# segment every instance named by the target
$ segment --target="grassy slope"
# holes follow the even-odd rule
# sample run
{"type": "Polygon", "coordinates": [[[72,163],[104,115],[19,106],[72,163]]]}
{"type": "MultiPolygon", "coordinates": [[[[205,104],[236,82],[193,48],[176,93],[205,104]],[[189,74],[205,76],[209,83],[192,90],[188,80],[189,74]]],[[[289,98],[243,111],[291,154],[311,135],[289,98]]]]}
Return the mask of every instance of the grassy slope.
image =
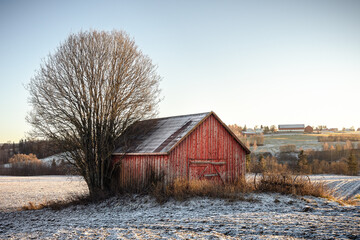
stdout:
{"type": "MultiPolygon", "coordinates": [[[[317,150],[321,150],[323,143],[319,142],[317,136],[325,136],[329,134],[274,134],[272,135],[264,135],[264,146],[258,147],[255,153],[262,152],[269,152],[273,153],[279,152],[280,146],[285,145],[292,144],[296,145],[298,151],[301,147],[303,150],[310,149],[317,150]]],[[[333,142],[328,145],[334,144],[332,145],[339,144],[346,144],[343,142],[333,142]]],[[[358,142],[353,142],[356,144],[358,142]]]]}

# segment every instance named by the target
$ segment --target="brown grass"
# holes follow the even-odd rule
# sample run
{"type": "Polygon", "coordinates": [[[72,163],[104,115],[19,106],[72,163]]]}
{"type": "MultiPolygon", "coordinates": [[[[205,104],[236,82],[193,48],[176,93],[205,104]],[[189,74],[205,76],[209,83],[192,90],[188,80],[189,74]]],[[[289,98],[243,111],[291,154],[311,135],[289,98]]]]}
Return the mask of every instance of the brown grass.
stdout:
{"type": "Polygon", "coordinates": [[[318,182],[312,183],[307,177],[303,176],[284,175],[276,174],[263,174],[260,179],[256,184],[256,190],[259,192],[274,192],[284,194],[290,194],[302,196],[306,195],[325,198],[331,195],[331,193],[324,183],[318,182]]]}
{"type": "Polygon", "coordinates": [[[351,134],[331,134],[323,136],[318,136],[318,141],[321,142],[345,142],[349,140],[350,141],[360,141],[360,134],[356,134],[355,133],[351,134]]]}
{"type": "MultiPolygon", "coordinates": [[[[165,203],[170,199],[174,199],[178,201],[182,201],[196,197],[222,198],[231,201],[245,201],[254,202],[258,201],[250,196],[246,196],[246,193],[277,193],[304,196],[312,196],[325,198],[339,203],[345,205],[355,205],[359,203],[360,196],[354,200],[340,200],[333,197],[332,192],[326,187],[324,183],[318,182],[312,183],[307,177],[290,175],[272,174],[264,174],[257,178],[256,182],[243,179],[236,182],[224,185],[220,183],[203,180],[188,181],[183,179],[177,179],[171,184],[165,185],[161,182],[154,183],[147,193],[154,197],[160,203],[165,203]]],[[[102,201],[107,198],[96,199],[92,198],[88,195],[75,195],[65,201],[49,201],[38,204],[30,202],[20,210],[38,210],[44,208],[49,208],[55,210],[59,210],[68,207],[78,205],[85,205],[102,201]]]]}
{"type": "Polygon", "coordinates": [[[158,202],[163,203],[172,198],[178,201],[183,201],[190,198],[196,197],[200,197],[221,198],[230,200],[235,201],[235,200],[248,201],[256,201],[251,198],[245,198],[242,194],[254,191],[253,185],[249,184],[244,180],[240,180],[234,183],[225,185],[220,183],[210,182],[212,181],[200,180],[189,181],[182,179],[176,179],[172,184],[165,186],[163,184],[159,183],[155,186],[151,194],[153,196],[157,199],[158,202]]]}
{"type": "Polygon", "coordinates": [[[189,181],[182,179],[178,179],[168,186],[159,183],[153,187],[153,190],[149,193],[156,198],[158,202],[163,203],[167,201],[171,198],[179,201],[183,201],[190,198],[197,197],[221,198],[233,201],[254,201],[254,199],[244,197],[244,193],[259,193],[270,192],[303,196],[307,195],[316,197],[329,198],[331,193],[324,183],[315,183],[311,182],[306,178],[289,175],[269,174],[264,174],[258,180],[255,185],[253,181],[243,180],[225,185],[208,181],[203,181],[199,180],[193,181],[189,181]]]}
{"type": "Polygon", "coordinates": [[[20,208],[19,210],[39,210],[45,208],[49,208],[53,210],[60,210],[71,206],[82,205],[87,205],[91,203],[94,203],[99,202],[105,199],[106,198],[95,199],[91,197],[88,195],[73,195],[66,200],[60,201],[45,201],[41,203],[37,204],[37,203],[30,202],[26,205],[20,208]]]}
{"type": "Polygon", "coordinates": [[[352,199],[341,199],[337,198],[332,195],[330,195],[326,197],[325,198],[331,201],[333,201],[338,203],[343,206],[350,205],[355,206],[359,206],[360,204],[360,199],[357,199],[356,197],[352,199]]]}
{"type": "Polygon", "coordinates": [[[288,145],[283,145],[279,147],[281,153],[282,152],[295,152],[296,150],[296,145],[292,144],[286,144],[288,145]]]}

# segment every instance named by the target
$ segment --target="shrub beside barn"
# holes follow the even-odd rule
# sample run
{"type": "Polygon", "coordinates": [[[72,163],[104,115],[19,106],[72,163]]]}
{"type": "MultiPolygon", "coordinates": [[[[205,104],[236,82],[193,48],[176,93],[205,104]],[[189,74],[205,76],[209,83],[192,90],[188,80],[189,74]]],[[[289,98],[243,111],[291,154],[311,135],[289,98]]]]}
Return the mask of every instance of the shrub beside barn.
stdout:
{"type": "Polygon", "coordinates": [[[150,179],[154,177],[161,177],[165,184],[170,183],[177,179],[198,180],[212,180],[219,183],[224,183],[233,182],[244,177],[246,171],[245,166],[246,155],[251,152],[220,119],[214,112],[203,113],[146,120],[137,123],[130,127],[124,135],[121,146],[113,153],[113,159],[115,163],[120,163],[118,175],[119,187],[126,189],[140,189],[147,185],[150,179]]]}

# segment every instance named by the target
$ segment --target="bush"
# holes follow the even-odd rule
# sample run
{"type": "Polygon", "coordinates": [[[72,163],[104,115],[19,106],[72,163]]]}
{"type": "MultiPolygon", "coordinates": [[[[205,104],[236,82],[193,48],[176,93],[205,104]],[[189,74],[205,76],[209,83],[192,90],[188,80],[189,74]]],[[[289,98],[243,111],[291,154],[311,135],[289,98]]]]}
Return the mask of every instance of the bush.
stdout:
{"type": "Polygon", "coordinates": [[[242,194],[245,193],[251,192],[255,189],[252,184],[247,182],[243,179],[233,183],[225,184],[225,185],[205,180],[196,180],[188,181],[184,179],[177,179],[172,183],[166,186],[164,184],[160,183],[157,184],[151,193],[151,195],[155,197],[157,201],[161,203],[165,202],[169,199],[172,198],[179,201],[183,201],[190,198],[195,197],[199,197],[222,198],[232,200],[250,200],[244,198],[242,194]]]}
{"type": "Polygon", "coordinates": [[[249,172],[258,173],[270,172],[275,173],[280,173],[287,172],[288,170],[288,165],[279,163],[276,157],[271,156],[267,156],[266,159],[262,154],[257,158],[255,154],[250,158],[248,166],[249,166],[249,172]]]}
{"type": "Polygon", "coordinates": [[[291,152],[295,152],[296,150],[296,145],[292,144],[287,144],[289,145],[284,145],[280,146],[280,152],[287,153],[291,152]]]}
{"type": "Polygon", "coordinates": [[[250,181],[242,180],[232,183],[223,185],[221,184],[215,184],[211,181],[201,180],[188,181],[183,179],[177,179],[172,184],[165,186],[164,184],[158,183],[150,194],[156,198],[158,202],[163,203],[167,201],[171,198],[180,201],[195,197],[199,197],[222,198],[230,200],[253,201],[251,198],[244,198],[244,193],[263,192],[274,192],[284,194],[291,194],[303,196],[308,195],[318,197],[329,197],[330,193],[327,187],[322,183],[313,183],[307,178],[301,175],[297,176],[286,173],[282,174],[275,174],[265,173],[261,175],[260,179],[255,179],[254,182],[250,181]]]}
{"type": "Polygon", "coordinates": [[[360,134],[331,134],[327,136],[318,136],[318,141],[321,142],[338,142],[355,141],[360,141],[360,134]]]}
{"type": "Polygon", "coordinates": [[[4,166],[0,166],[0,175],[21,176],[25,176],[48,175],[58,175],[73,174],[77,174],[71,166],[62,161],[58,166],[54,160],[51,165],[45,164],[40,160],[33,154],[25,155],[27,154],[17,154],[13,156],[13,157],[9,159],[10,166],[6,167],[4,166]]]}
{"type": "Polygon", "coordinates": [[[318,197],[327,197],[331,195],[327,187],[322,183],[313,183],[306,177],[300,175],[298,176],[287,174],[279,175],[281,174],[263,174],[258,182],[257,180],[256,190],[259,192],[275,192],[285,194],[291,194],[298,195],[302,196],[307,195],[318,197]]]}
{"type": "Polygon", "coordinates": [[[106,199],[106,195],[102,198],[94,198],[87,194],[82,194],[84,195],[74,195],[65,200],[53,201],[45,201],[41,203],[37,204],[37,203],[30,202],[26,205],[22,206],[20,210],[37,210],[45,208],[49,208],[53,210],[60,210],[71,206],[82,205],[87,205],[92,203],[96,203],[106,199]]]}
{"type": "Polygon", "coordinates": [[[254,144],[258,146],[263,146],[264,144],[264,137],[263,133],[251,135],[247,135],[242,133],[243,129],[245,132],[245,129],[235,124],[231,125],[228,125],[228,126],[235,135],[244,143],[248,142],[249,144],[249,146],[254,146],[254,144]]]}

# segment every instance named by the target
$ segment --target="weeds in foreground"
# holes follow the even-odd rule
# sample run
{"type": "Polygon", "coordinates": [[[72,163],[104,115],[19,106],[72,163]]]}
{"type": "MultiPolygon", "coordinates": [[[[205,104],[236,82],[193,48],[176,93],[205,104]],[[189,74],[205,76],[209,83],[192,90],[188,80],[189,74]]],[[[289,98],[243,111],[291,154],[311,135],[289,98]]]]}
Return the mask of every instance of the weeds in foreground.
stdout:
{"type": "MultiPolygon", "coordinates": [[[[174,199],[178,201],[183,201],[195,197],[221,198],[230,201],[243,201],[254,202],[258,201],[245,193],[273,193],[288,194],[302,196],[306,195],[325,198],[343,205],[354,205],[358,204],[359,200],[340,200],[333,197],[332,192],[326,187],[324,183],[318,182],[312,183],[309,179],[290,175],[268,174],[264,174],[255,182],[243,179],[233,183],[226,184],[226,185],[204,180],[189,181],[182,179],[175,180],[172,184],[166,185],[159,181],[153,183],[146,193],[154,197],[160,203],[165,203],[170,199],[174,199]]],[[[81,205],[86,205],[92,203],[99,202],[107,198],[92,198],[88,195],[75,196],[75,195],[64,201],[50,201],[38,204],[31,202],[27,205],[23,206],[21,210],[36,210],[44,208],[49,208],[55,210],[59,210],[70,206],[81,205]]]]}
{"type": "Polygon", "coordinates": [[[297,178],[293,176],[283,176],[276,174],[265,174],[255,184],[251,181],[242,180],[224,185],[220,184],[215,184],[209,181],[203,181],[199,180],[193,181],[189,181],[182,179],[175,180],[172,184],[165,186],[161,183],[155,184],[150,194],[156,198],[158,202],[162,203],[171,198],[181,201],[194,197],[200,197],[221,198],[231,200],[241,200],[245,201],[249,200],[244,198],[244,193],[259,193],[270,192],[285,194],[290,194],[302,196],[307,195],[325,198],[332,195],[327,187],[322,183],[313,183],[304,178],[297,178]]]}
{"type": "Polygon", "coordinates": [[[264,174],[255,183],[252,181],[247,181],[243,179],[234,183],[230,183],[225,185],[221,184],[215,184],[210,181],[200,181],[202,180],[189,181],[182,179],[175,180],[172,184],[165,186],[161,183],[154,184],[150,194],[156,198],[158,202],[162,203],[171,198],[181,201],[194,197],[200,197],[221,198],[230,200],[251,201],[251,200],[244,197],[244,193],[273,193],[288,194],[302,196],[306,195],[325,198],[329,198],[332,194],[325,184],[320,182],[311,182],[308,178],[298,177],[290,175],[268,174],[264,174]]]}
{"type": "Polygon", "coordinates": [[[150,194],[156,198],[158,202],[162,203],[167,201],[168,199],[172,198],[178,201],[183,201],[190,198],[195,197],[200,197],[221,198],[231,200],[253,201],[253,199],[245,199],[242,193],[247,193],[253,191],[253,186],[247,184],[245,180],[241,180],[234,183],[229,184],[225,185],[208,181],[199,180],[189,181],[182,179],[177,179],[171,184],[165,186],[161,183],[157,183],[153,188],[150,194]]]}
{"type": "Polygon", "coordinates": [[[320,182],[311,182],[308,178],[300,176],[287,175],[271,174],[263,174],[259,180],[256,184],[256,188],[257,192],[274,192],[284,194],[290,194],[302,196],[306,195],[325,198],[331,195],[331,193],[324,183],[320,182]]]}
{"type": "Polygon", "coordinates": [[[327,196],[325,198],[331,201],[337,202],[338,203],[343,206],[350,205],[355,206],[359,206],[360,204],[360,199],[356,197],[351,199],[340,199],[335,197],[331,195],[327,196]]]}
{"type": "Polygon", "coordinates": [[[42,203],[37,204],[32,202],[30,202],[26,205],[21,208],[20,210],[39,210],[45,208],[49,208],[53,210],[60,210],[71,206],[82,205],[87,205],[91,203],[100,202],[98,201],[104,200],[104,198],[100,199],[95,199],[91,197],[88,195],[72,195],[72,196],[65,200],[53,201],[45,201],[42,203]]]}

